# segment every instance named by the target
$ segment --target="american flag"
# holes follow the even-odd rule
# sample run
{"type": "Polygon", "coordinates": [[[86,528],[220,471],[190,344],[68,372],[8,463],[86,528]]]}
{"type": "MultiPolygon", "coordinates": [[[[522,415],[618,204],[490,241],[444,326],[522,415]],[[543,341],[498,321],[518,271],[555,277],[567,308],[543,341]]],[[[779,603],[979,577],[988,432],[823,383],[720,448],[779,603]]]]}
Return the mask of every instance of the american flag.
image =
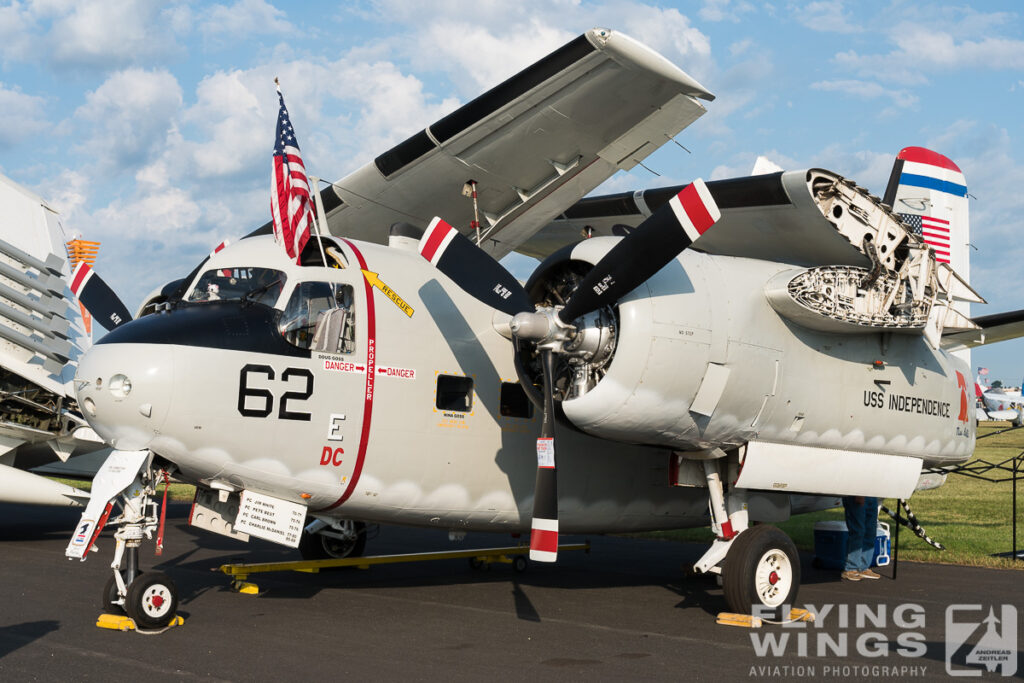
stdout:
{"type": "Polygon", "coordinates": [[[911,229],[913,233],[921,237],[923,241],[931,247],[936,255],[936,260],[943,263],[950,263],[950,225],[949,221],[924,215],[900,213],[900,217],[911,229]]]}
{"type": "Polygon", "coordinates": [[[275,238],[284,248],[289,256],[298,264],[303,248],[309,239],[313,215],[313,204],[311,200],[309,183],[300,151],[279,86],[277,87],[280,105],[273,156],[271,207],[275,238]]]}
{"type": "Polygon", "coordinates": [[[988,368],[978,367],[978,369],[977,374],[983,376],[987,375],[989,374],[989,370],[988,368]]]}

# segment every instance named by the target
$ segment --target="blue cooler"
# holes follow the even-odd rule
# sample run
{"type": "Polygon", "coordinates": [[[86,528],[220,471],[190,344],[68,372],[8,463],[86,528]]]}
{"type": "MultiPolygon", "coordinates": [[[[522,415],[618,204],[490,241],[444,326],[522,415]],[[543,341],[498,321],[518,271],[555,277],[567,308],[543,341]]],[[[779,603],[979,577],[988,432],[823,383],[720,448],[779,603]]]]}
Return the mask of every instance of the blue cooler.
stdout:
{"type": "MultiPolygon", "coordinates": [[[[815,523],[814,530],[815,566],[823,569],[843,570],[845,563],[848,539],[848,531],[844,521],[820,521],[815,523]]],[[[878,523],[874,557],[871,566],[885,566],[889,564],[890,560],[891,543],[889,525],[885,523],[878,523]]]]}

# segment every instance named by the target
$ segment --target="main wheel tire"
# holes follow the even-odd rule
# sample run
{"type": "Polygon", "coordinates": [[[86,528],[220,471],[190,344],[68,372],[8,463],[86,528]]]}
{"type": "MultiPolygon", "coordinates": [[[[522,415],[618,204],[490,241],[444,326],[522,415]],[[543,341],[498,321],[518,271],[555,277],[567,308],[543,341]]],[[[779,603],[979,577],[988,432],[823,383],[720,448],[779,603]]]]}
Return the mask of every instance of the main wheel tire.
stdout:
{"type": "Polygon", "coordinates": [[[138,628],[147,629],[159,629],[167,626],[176,617],[178,602],[177,591],[174,582],[165,573],[158,572],[141,575],[128,586],[125,602],[125,609],[138,628]]]}
{"type": "MultiPolygon", "coordinates": [[[[346,524],[351,524],[355,539],[344,540],[318,533],[310,534],[304,531],[301,536],[298,548],[301,555],[305,560],[340,559],[348,557],[361,557],[365,551],[366,541],[366,525],[362,522],[346,520],[346,524]]],[[[331,530],[330,526],[324,530],[331,530]]]]}
{"type": "Polygon", "coordinates": [[[733,542],[725,559],[722,575],[724,592],[727,603],[733,612],[752,615],[754,609],[758,609],[758,614],[773,620],[779,620],[786,616],[786,610],[793,605],[798,592],[800,581],[800,568],[798,552],[791,539],[783,532],[771,525],[759,525],[743,531],[733,542]]]}
{"type": "Polygon", "coordinates": [[[116,581],[114,577],[110,575],[103,589],[102,608],[104,613],[113,614],[126,614],[122,605],[115,602],[119,597],[116,581]]]}

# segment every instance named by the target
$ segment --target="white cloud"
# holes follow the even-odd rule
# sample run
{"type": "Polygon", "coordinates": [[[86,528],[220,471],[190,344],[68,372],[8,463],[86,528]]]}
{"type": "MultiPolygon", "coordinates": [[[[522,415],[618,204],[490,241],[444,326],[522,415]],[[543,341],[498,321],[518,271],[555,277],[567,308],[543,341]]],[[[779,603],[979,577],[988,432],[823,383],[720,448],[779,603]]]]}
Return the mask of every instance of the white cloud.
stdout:
{"type": "Polygon", "coordinates": [[[689,18],[674,8],[660,8],[632,0],[613,0],[600,4],[584,4],[576,0],[526,0],[516,3],[482,0],[469,11],[465,3],[453,0],[425,4],[416,0],[380,0],[373,4],[379,18],[406,28],[408,32],[394,34],[390,39],[393,50],[415,61],[417,70],[433,70],[445,73],[463,96],[472,97],[480,93],[480,89],[492,87],[590,28],[603,27],[621,31],[655,49],[699,79],[710,70],[710,41],[704,33],[692,25],[689,18]]]}
{"type": "Polygon", "coordinates": [[[748,52],[754,44],[751,39],[745,39],[729,44],[729,51],[731,56],[736,57],[748,52]]]}
{"type": "Polygon", "coordinates": [[[207,41],[217,44],[236,43],[250,35],[285,33],[295,32],[295,28],[285,19],[286,13],[262,0],[237,0],[233,5],[214,5],[201,12],[197,22],[199,31],[207,41]]]}
{"type": "Polygon", "coordinates": [[[263,101],[254,92],[257,78],[253,72],[236,71],[218,72],[203,79],[196,88],[197,102],[184,113],[182,121],[192,125],[200,137],[190,144],[193,171],[202,178],[235,174],[252,166],[261,150],[267,154],[272,145],[272,134],[276,113],[272,82],[268,75],[263,77],[263,101]]]}
{"type": "Polygon", "coordinates": [[[846,10],[841,0],[818,0],[802,6],[791,6],[790,10],[799,23],[815,31],[838,33],[857,33],[863,30],[862,23],[855,18],[851,12],[846,10]]]}
{"type": "Polygon", "coordinates": [[[920,101],[918,97],[903,89],[893,89],[874,82],[849,79],[843,80],[821,81],[812,84],[811,89],[836,92],[846,95],[867,99],[873,99],[881,97],[889,98],[895,107],[908,108],[915,106],[920,101]]]}
{"type": "Polygon", "coordinates": [[[14,1],[0,8],[0,53],[5,61],[20,61],[31,55],[34,42],[32,34],[36,31],[34,18],[29,10],[18,1],[14,1]]]}
{"type": "Polygon", "coordinates": [[[705,0],[701,8],[698,12],[700,19],[711,22],[719,22],[723,21],[738,22],[742,15],[755,11],[755,6],[747,1],[732,2],[732,0],[705,0]]]}
{"type": "Polygon", "coordinates": [[[510,31],[506,30],[494,31],[484,26],[459,19],[444,19],[429,23],[418,36],[419,45],[426,60],[437,68],[454,73],[453,80],[462,85],[461,89],[478,92],[494,86],[573,38],[572,34],[544,24],[540,19],[532,20],[525,30],[510,31]]]}
{"type": "Polygon", "coordinates": [[[885,54],[860,54],[853,50],[838,53],[835,58],[838,64],[864,76],[909,84],[924,83],[927,74],[972,68],[991,70],[1024,70],[1024,40],[994,36],[988,36],[979,40],[959,39],[952,33],[919,24],[901,23],[893,28],[890,40],[896,47],[885,54]]]}
{"type": "Polygon", "coordinates": [[[71,169],[64,169],[55,175],[46,177],[37,189],[38,193],[60,214],[63,226],[68,233],[69,239],[83,236],[76,228],[79,218],[85,214],[90,191],[91,179],[90,175],[82,171],[71,169]]]}
{"type": "Polygon", "coordinates": [[[167,55],[177,48],[175,41],[162,20],[162,13],[158,5],[147,0],[80,0],[69,5],[55,18],[43,44],[50,60],[57,66],[77,69],[85,67],[106,69],[110,67],[141,63],[149,59],[167,55]]]}
{"type": "Polygon", "coordinates": [[[24,140],[49,128],[45,110],[46,100],[42,97],[24,94],[17,89],[8,89],[0,82],[0,147],[8,148],[19,144],[24,140]]]}
{"type": "Polygon", "coordinates": [[[94,91],[87,94],[86,101],[75,113],[75,119],[88,126],[89,132],[82,143],[83,150],[90,154],[99,166],[109,169],[133,170],[164,149],[166,141],[182,103],[182,93],[175,77],[165,70],[150,71],[133,68],[114,73],[94,91]]]}

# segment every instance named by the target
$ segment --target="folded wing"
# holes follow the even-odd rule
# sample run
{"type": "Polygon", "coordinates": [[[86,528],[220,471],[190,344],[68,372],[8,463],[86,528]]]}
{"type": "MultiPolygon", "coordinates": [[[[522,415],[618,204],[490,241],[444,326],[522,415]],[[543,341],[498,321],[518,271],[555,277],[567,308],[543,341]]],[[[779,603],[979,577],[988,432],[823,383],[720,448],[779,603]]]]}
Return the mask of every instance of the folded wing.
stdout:
{"type": "Polygon", "coordinates": [[[321,193],[330,233],[385,244],[390,224],[407,220],[425,225],[437,214],[467,234],[474,219],[473,203],[461,194],[466,182],[476,181],[483,246],[494,258],[500,258],[620,169],[630,169],[706,112],[699,99],[712,100],[713,95],[686,73],[654,51],[623,34],[605,29],[593,29],[389,150],[321,193]]]}

